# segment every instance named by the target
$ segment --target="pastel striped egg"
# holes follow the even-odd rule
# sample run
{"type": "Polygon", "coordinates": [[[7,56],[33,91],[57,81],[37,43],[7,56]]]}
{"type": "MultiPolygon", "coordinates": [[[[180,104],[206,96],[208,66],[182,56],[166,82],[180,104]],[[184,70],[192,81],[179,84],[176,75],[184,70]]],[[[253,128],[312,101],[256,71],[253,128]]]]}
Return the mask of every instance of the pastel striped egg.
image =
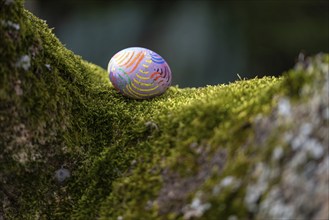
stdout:
{"type": "Polygon", "coordinates": [[[123,95],[135,99],[146,99],[161,95],[166,91],[171,84],[172,77],[170,68],[166,61],[158,54],[148,49],[139,47],[131,47],[120,51],[113,56],[109,62],[108,67],[109,78],[114,87],[123,95]]]}

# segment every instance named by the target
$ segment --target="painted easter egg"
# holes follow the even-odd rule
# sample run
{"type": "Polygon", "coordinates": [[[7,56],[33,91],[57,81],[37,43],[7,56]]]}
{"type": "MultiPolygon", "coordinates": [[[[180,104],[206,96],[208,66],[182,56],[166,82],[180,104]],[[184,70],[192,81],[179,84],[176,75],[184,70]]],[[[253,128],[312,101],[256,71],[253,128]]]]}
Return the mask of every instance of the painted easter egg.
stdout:
{"type": "Polygon", "coordinates": [[[148,49],[139,47],[132,47],[120,51],[112,57],[108,65],[108,71],[110,80],[115,88],[122,94],[133,99],[146,99],[161,95],[167,90],[171,83],[172,76],[170,68],[166,61],[158,54],[148,49]]]}

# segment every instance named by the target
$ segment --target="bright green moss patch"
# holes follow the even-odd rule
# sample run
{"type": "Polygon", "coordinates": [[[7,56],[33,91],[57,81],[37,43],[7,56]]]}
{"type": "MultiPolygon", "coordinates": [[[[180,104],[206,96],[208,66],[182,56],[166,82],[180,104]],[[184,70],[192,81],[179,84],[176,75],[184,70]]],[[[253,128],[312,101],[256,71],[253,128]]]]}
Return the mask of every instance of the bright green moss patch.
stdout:
{"type": "MultiPolygon", "coordinates": [[[[109,82],[106,71],[85,61],[64,48],[45,23],[23,9],[20,1],[6,1],[1,5],[0,30],[0,69],[1,75],[0,86],[0,199],[2,203],[0,209],[0,218],[11,219],[211,219],[235,217],[242,219],[274,215],[263,212],[259,204],[271,194],[271,189],[281,182],[280,176],[271,177],[266,171],[276,168],[278,161],[272,159],[274,154],[283,163],[279,169],[286,169],[296,152],[289,147],[295,144],[280,138],[282,133],[297,132],[293,124],[279,124],[288,119],[281,116],[290,105],[301,105],[310,101],[314,94],[324,95],[321,89],[327,78],[329,55],[321,55],[300,63],[281,78],[268,77],[239,81],[225,85],[181,89],[173,86],[163,95],[150,100],[132,100],[119,95],[109,82]],[[69,173],[64,177],[58,174],[63,170],[69,173]],[[255,192],[256,200],[252,197],[254,188],[262,190],[255,192]],[[288,107],[282,100],[282,96],[288,100],[288,107]],[[262,179],[268,180],[262,189],[262,179]]],[[[315,156],[318,164],[324,160],[319,150],[309,154],[315,156]]],[[[313,135],[321,138],[314,139],[322,144],[326,140],[321,134],[313,135]]],[[[316,102],[325,116],[326,106],[322,103],[316,102]]],[[[298,115],[298,109],[289,113],[298,115]]],[[[320,124],[318,131],[327,125],[320,124]]]]}

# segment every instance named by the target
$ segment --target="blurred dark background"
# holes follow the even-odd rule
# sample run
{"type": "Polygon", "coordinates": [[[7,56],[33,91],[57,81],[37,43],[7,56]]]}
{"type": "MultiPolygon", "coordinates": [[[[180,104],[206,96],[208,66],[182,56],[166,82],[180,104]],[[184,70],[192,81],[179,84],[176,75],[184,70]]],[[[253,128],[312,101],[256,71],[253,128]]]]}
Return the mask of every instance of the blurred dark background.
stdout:
{"type": "Polygon", "coordinates": [[[296,61],[300,51],[306,55],[311,55],[321,52],[329,52],[329,0],[296,0],[222,1],[126,1],[112,0],[108,1],[94,0],[83,1],[75,0],[25,0],[25,7],[47,22],[61,41],[68,48],[85,59],[106,69],[108,61],[117,52],[122,49],[133,46],[146,47],[160,54],[169,64],[173,73],[173,85],[177,84],[181,87],[196,87],[231,82],[238,79],[237,73],[243,78],[251,78],[258,76],[271,75],[275,76],[292,67],[296,61]]]}

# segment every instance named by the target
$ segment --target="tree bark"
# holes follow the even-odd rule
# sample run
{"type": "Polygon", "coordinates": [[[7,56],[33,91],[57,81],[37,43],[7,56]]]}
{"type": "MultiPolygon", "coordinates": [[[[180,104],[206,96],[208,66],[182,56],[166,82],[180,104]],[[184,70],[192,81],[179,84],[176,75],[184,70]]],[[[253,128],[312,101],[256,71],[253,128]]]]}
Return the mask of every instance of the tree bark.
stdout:
{"type": "Polygon", "coordinates": [[[202,88],[184,88],[172,87],[162,96],[149,100],[138,101],[126,98],[117,93],[109,81],[105,70],[83,60],[63,46],[44,22],[25,10],[21,1],[1,0],[0,5],[0,214],[0,219],[231,219],[328,219],[329,213],[329,180],[328,131],[329,112],[328,95],[328,71],[329,55],[319,54],[298,62],[295,67],[279,78],[267,77],[248,80],[243,79],[227,85],[210,86],[202,88]]]}

